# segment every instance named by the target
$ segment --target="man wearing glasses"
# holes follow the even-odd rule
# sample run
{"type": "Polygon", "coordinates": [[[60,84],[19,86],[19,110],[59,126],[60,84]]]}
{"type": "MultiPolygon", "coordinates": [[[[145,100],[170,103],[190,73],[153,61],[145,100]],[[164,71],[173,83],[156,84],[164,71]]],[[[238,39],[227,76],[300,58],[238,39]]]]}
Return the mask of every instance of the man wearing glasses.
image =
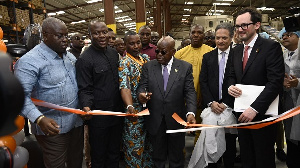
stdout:
{"type": "Polygon", "coordinates": [[[186,119],[190,123],[195,123],[196,101],[196,95],[193,83],[192,65],[184,61],[176,59],[173,56],[176,51],[175,46],[175,42],[173,38],[169,36],[159,39],[156,51],[156,60],[153,60],[146,63],[143,66],[140,82],[138,89],[139,101],[142,103],[147,103],[147,108],[149,109],[150,115],[145,117],[146,123],[146,128],[150,134],[150,138],[153,148],[153,161],[156,168],[164,168],[168,158],[170,168],[184,168],[184,158],[183,151],[185,144],[185,133],[181,133],[167,134],[165,130],[183,129],[183,126],[175,121],[172,116],[175,111],[182,119],[186,119]]]}
{"type": "Polygon", "coordinates": [[[203,43],[207,45],[212,47],[213,48],[217,47],[216,46],[215,38],[215,34],[216,33],[212,32],[212,30],[208,30],[210,31],[205,32],[204,42],[203,43]]]}
{"type": "Polygon", "coordinates": [[[74,34],[71,38],[70,49],[68,51],[71,53],[78,59],[82,51],[83,46],[84,48],[85,42],[84,43],[85,38],[81,35],[83,34],[78,33],[74,34]]]}
{"type": "MultiPolygon", "coordinates": [[[[259,121],[267,118],[271,116],[265,114],[270,105],[278,95],[282,93],[282,86],[284,75],[284,64],[281,46],[279,43],[259,37],[256,31],[260,28],[261,22],[261,14],[253,8],[245,8],[238,13],[235,27],[239,37],[243,41],[243,45],[240,45],[234,48],[234,55],[230,73],[228,77],[228,93],[232,96],[236,98],[242,95],[244,91],[233,85],[237,84],[265,86],[264,89],[252,104],[244,111],[236,111],[236,115],[238,122],[243,123],[254,121],[259,121]]],[[[242,166],[245,168],[275,168],[275,154],[274,147],[276,136],[276,124],[259,129],[238,129],[238,136],[240,147],[242,166]]]]}
{"type": "MultiPolygon", "coordinates": [[[[282,41],[281,40],[282,44],[286,49],[283,54],[286,67],[285,72],[286,72],[283,85],[285,89],[284,90],[284,111],[289,110],[299,105],[300,105],[300,96],[299,98],[300,90],[299,92],[300,86],[299,82],[300,74],[300,61],[298,58],[299,54],[298,47],[298,42],[300,35],[300,31],[294,32],[285,32],[285,28],[281,37],[282,41]]],[[[300,135],[299,131],[300,121],[300,115],[297,115],[284,121],[285,127],[285,131],[287,146],[287,158],[286,163],[288,167],[298,167],[300,164],[299,156],[300,154],[300,135]]]]}
{"type": "Polygon", "coordinates": [[[68,43],[68,31],[66,25],[59,19],[48,17],[43,22],[42,28],[43,38],[43,42],[38,45],[27,53],[21,58],[17,62],[15,66],[15,74],[23,85],[25,93],[25,103],[21,114],[30,120],[32,132],[35,136],[43,152],[43,156],[45,167],[50,168],[50,167],[65,168],[65,164],[69,168],[78,168],[82,167],[83,152],[83,122],[79,115],[41,107],[35,106],[31,100],[33,98],[59,105],[72,108],[78,108],[77,84],[75,74],[75,66],[76,58],[66,50],[68,43]]]}

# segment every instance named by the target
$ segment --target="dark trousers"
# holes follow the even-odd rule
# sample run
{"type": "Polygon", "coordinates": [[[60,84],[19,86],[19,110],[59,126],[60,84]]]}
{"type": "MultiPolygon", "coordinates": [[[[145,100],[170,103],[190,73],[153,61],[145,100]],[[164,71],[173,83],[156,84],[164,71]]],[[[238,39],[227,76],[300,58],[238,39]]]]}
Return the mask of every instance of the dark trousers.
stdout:
{"type": "Polygon", "coordinates": [[[43,151],[43,155],[44,163],[46,168],[65,168],[65,164],[69,168],[81,168],[82,166],[83,154],[83,126],[79,126],[81,127],[74,128],[67,133],[55,135],[56,136],[35,135],[36,138],[43,151]]]}
{"type": "Polygon", "coordinates": [[[275,162],[275,153],[274,148],[276,136],[277,125],[273,124],[259,129],[238,129],[238,137],[240,148],[241,157],[242,163],[243,168],[274,168],[276,167],[275,162]]]}
{"type": "Polygon", "coordinates": [[[122,135],[122,131],[121,124],[117,124],[109,127],[94,127],[91,125],[89,125],[89,136],[90,148],[91,162],[92,168],[119,168],[120,150],[120,144],[122,135]]]}
{"type": "Polygon", "coordinates": [[[166,131],[167,130],[165,121],[163,120],[156,135],[151,135],[150,133],[150,140],[152,144],[153,148],[153,157],[152,157],[154,164],[156,168],[165,168],[165,164],[168,158],[169,162],[169,168],[183,168],[184,166],[184,158],[183,151],[185,144],[185,134],[181,133],[167,134],[166,131]]]}
{"type": "Polygon", "coordinates": [[[296,144],[292,142],[288,139],[286,139],[287,145],[287,158],[286,163],[288,167],[289,168],[299,168],[300,164],[300,141],[297,141],[296,144]]]}
{"type": "MultiPolygon", "coordinates": [[[[234,166],[234,162],[236,155],[236,141],[237,135],[235,134],[226,133],[225,135],[226,145],[226,150],[223,155],[221,159],[223,158],[224,166],[226,168],[233,168],[234,166]]],[[[207,167],[210,168],[218,168],[217,163],[209,163],[207,167]]]]}

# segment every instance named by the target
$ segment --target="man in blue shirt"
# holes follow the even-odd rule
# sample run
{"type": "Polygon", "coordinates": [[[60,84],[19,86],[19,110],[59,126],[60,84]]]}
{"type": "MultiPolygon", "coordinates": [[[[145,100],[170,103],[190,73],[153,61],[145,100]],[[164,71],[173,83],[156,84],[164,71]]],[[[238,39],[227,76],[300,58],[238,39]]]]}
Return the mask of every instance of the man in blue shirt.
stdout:
{"type": "Polygon", "coordinates": [[[31,97],[59,105],[72,108],[78,108],[77,84],[75,76],[75,65],[76,59],[74,55],[66,51],[68,38],[67,40],[68,31],[66,25],[60,20],[52,17],[44,19],[42,28],[43,36],[43,42],[24,55],[15,65],[15,74],[22,84],[25,92],[25,103],[21,114],[30,120],[32,131],[42,149],[43,153],[44,163],[46,167],[61,167],[65,168],[65,164],[69,167],[76,168],[82,167],[83,152],[83,133],[82,120],[79,115],[36,106],[32,102],[31,97]]]}

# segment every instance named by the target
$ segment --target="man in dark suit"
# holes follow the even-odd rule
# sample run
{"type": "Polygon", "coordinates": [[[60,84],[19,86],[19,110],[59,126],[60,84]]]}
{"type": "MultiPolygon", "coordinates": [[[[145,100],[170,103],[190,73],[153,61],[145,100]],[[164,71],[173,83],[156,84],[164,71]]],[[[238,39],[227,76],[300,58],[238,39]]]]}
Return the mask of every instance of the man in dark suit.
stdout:
{"type": "Polygon", "coordinates": [[[159,40],[156,52],[156,59],[146,63],[143,67],[140,83],[138,90],[139,96],[139,101],[142,103],[147,103],[147,107],[151,113],[146,119],[146,129],[149,130],[151,142],[153,146],[153,159],[154,163],[157,168],[164,168],[168,158],[169,162],[170,168],[184,168],[184,160],[183,151],[185,144],[185,133],[166,134],[166,130],[182,129],[183,127],[172,118],[172,114],[175,112],[182,118],[187,118],[187,122],[192,123],[196,123],[194,114],[196,111],[196,106],[197,102],[192,73],[192,65],[184,61],[176,59],[173,55],[176,51],[175,46],[175,41],[170,35],[159,40]]]}
{"type": "MultiPolygon", "coordinates": [[[[215,39],[217,48],[212,51],[205,54],[202,61],[202,66],[200,74],[200,86],[202,89],[203,106],[207,107],[211,107],[212,112],[217,114],[221,114],[226,108],[233,108],[233,101],[232,97],[228,95],[227,87],[224,87],[223,83],[226,83],[227,77],[228,75],[233,52],[230,46],[234,32],[233,31],[233,26],[229,23],[223,23],[219,25],[218,24],[215,30],[216,34],[215,39]]],[[[236,138],[236,134],[231,134],[226,128],[225,132],[226,146],[226,150],[223,155],[224,163],[225,168],[233,168],[236,150],[236,144],[235,146],[236,138]]],[[[217,163],[212,163],[207,167],[217,167],[217,163]]]]}
{"type": "MultiPolygon", "coordinates": [[[[123,107],[122,101],[119,89],[118,66],[119,57],[116,50],[108,46],[108,29],[105,23],[97,20],[91,22],[88,28],[92,44],[84,51],[76,62],[77,80],[79,90],[78,93],[79,99],[84,111],[96,110],[115,111],[122,111],[123,107]]],[[[109,167],[112,168],[119,168],[119,158],[120,144],[122,132],[122,118],[114,116],[94,116],[88,121],[89,133],[89,139],[91,150],[91,166],[99,168],[109,167]]]]}
{"type": "MultiPolygon", "coordinates": [[[[242,90],[233,85],[236,84],[265,86],[264,89],[252,104],[244,111],[237,112],[237,117],[239,122],[243,123],[262,120],[271,116],[265,115],[265,114],[269,106],[280,93],[281,93],[284,76],[284,63],[282,54],[282,50],[279,43],[259,37],[256,31],[259,29],[261,21],[261,14],[254,9],[250,8],[245,8],[238,13],[235,27],[239,37],[243,41],[243,45],[237,46],[234,50],[233,62],[228,79],[228,84],[231,85],[228,90],[229,94],[234,97],[238,97],[242,94],[242,90]]],[[[275,162],[275,157],[274,146],[276,135],[276,124],[259,129],[239,129],[238,134],[241,154],[242,164],[244,168],[272,168],[276,167],[275,162]]]]}

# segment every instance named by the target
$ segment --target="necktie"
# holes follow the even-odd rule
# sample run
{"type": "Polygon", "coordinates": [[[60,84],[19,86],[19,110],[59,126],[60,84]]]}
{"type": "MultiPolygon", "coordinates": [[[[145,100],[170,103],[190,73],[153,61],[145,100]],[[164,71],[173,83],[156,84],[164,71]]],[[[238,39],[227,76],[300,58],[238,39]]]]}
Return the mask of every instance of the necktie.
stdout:
{"type": "Polygon", "coordinates": [[[222,87],[224,74],[225,58],[225,52],[220,53],[222,54],[222,57],[219,63],[219,101],[222,97],[222,87]]]}
{"type": "Polygon", "coordinates": [[[248,52],[249,46],[245,46],[244,52],[243,63],[243,71],[245,69],[248,59],[248,52]]]}
{"type": "Polygon", "coordinates": [[[164,87],[164,91],[166,91],[166,89],[168,81],[169,75],[167,66],[164,66],[163,73],[164,87]]]}
{"type": "Polygon", "coordinates": [[[290,52],[288,59],[289,57],[289,61],[291,61],[291,59],[292,55],[296,52],[290,52]]]}

